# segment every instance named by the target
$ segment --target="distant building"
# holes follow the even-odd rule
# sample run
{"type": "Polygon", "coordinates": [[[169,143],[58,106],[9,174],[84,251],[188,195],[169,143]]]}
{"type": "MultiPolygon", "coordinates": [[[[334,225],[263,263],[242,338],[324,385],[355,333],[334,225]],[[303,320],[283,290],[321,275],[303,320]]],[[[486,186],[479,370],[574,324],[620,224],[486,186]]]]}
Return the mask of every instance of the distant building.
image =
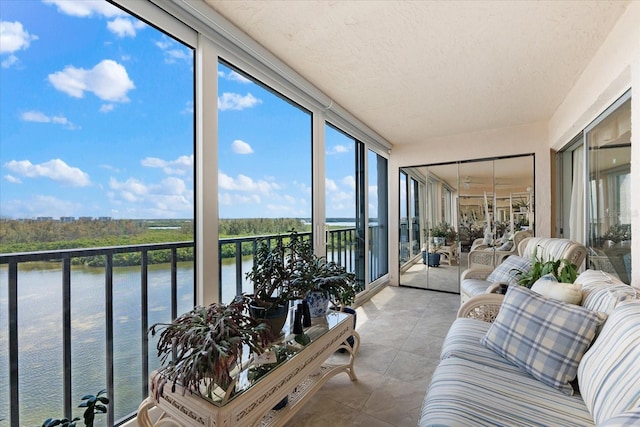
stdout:
{"type": "Polygon", "coordinates": [[[53,217],[38,217],[37,216],[36,221],[52,221],[53,219],[53,217]]]}
{"type": "Polygon", "coordinates": [[[98,217],[97,220],[100,221],[111,221],[112,219],[112,217],[98,217]]]}
{"type": "Polygon", "coordinates": [[[73,222],[75,221],[75,217],[72,217],[66,216],[64,217],[60,217],[60,222],[64,222],[65,223],[69,222],[73,222]]]}
{"type": "Polygon", "coordinates": [[[93,219],[93,217],[82,216],[77,219],[80,221],[92,221],[93,219]]]}

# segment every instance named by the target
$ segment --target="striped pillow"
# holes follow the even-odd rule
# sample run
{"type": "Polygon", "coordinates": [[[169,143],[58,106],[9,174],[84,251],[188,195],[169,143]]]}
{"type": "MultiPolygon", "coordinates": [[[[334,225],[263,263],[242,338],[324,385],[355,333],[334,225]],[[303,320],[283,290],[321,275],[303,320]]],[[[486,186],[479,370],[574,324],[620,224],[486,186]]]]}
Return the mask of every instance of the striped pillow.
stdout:
{"type": "Polygon", "coordinates": [[[620,304],[609,317],[596,341],[581,361],[578,370],[578,380],[583,400],[594,418],[595,424],[600,424],[613,417],[623,413],[640,407],[640,300],[620,304]]]}
{"type": "Polygon", "coordinates": [[[532,265],[530,259],[525,258],[518,256],[510,256],[493,270],[487,278],[487,281],[494,283],[503,282],[515,285],[517,284],[517,276],[519,275],[519,271],[526,272],[530,270],[532,265]]]}
{"type": "Polygon", "coordinates": [[[506,295],[497,318],[481,341],[483,345],[499,354],[540,381],[569,395],[573,395],[573,389],[569,383],[575,378],[579,362],[595,336],[596,328],[601,322],[596,313],[582,307],[546,298],[524,287],[511,285],[506,295]]]}

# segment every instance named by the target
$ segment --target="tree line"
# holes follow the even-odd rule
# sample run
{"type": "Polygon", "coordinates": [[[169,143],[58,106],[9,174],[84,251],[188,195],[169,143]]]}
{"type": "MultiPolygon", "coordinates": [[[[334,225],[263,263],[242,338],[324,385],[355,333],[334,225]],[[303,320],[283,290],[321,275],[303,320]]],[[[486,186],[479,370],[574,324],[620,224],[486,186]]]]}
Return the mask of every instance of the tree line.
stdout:
{"type": "MultiPolygon", "coordinates": [[[[30,252],[143,244],[186,241],[192,241],[194,234],[193,222],[189,220],[80,220],[65,222],[54,220],[20,220],[0,219],[0,253],[30,252]]],[[[250,218],[246,219],[220,219],[219,230],[220,237],[239,237],[275,234],[286,234],[293,229],[299,232],[310,231],[310,226],[305,226],[301,220],[292,218],[250,218]]],[[[141,253],[114,254],[113,263],[117,266],[140,265],[141,253]]],[[[149,264],[166,263],[170,261],[170,250],[159,250],[148,252],[149,264]]],[[[73,264],[93,266],[104,266],[104,256],[74,257],[73,264]]],[[[179,248],[177,252],[178,261],[193,261],[193,248],[179,248]]],[[[221,258],[234,258],[236,254],[234,245],[221,245],[221,258]]],[[[250,255],[254,252],[252,242],[242,243],[242,255],[250,255]]]]}

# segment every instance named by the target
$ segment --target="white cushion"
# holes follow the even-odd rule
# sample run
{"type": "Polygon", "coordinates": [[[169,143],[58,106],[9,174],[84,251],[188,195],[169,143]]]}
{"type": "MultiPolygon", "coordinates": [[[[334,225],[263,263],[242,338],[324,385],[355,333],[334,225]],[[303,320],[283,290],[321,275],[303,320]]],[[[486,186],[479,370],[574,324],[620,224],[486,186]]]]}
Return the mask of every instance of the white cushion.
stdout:
{"type": "Polygon", "coordinates": [[[566,283],[558,282],[556,278],[551,274],[547,274],[536,281],[531,288],[531,290],[545,297],[565,302],[571,304],[580,304],[582,297],[582,285],[578,283],[566,283]]]}

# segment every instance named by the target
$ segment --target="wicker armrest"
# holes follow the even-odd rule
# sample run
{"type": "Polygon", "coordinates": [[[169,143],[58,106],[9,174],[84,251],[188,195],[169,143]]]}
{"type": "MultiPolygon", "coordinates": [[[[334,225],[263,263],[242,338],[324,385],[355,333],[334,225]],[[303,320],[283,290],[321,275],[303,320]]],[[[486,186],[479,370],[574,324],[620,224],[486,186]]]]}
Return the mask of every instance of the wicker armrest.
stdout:
{"type": "Polygon", "coordinates": [[[471,318],[481,320],[492,324],[498,313],[505,295],[492,293],[487,293],[472,297],[459,308],[457,315],[458,318],[471,318]]]}
{"type": "Polygon", "coordinates": [[[464,270],[461,274],[460,280],[469,279],[476,279],[485,280],[491,273],[494,269],[490,268],[471,268],[464,270]]]}

